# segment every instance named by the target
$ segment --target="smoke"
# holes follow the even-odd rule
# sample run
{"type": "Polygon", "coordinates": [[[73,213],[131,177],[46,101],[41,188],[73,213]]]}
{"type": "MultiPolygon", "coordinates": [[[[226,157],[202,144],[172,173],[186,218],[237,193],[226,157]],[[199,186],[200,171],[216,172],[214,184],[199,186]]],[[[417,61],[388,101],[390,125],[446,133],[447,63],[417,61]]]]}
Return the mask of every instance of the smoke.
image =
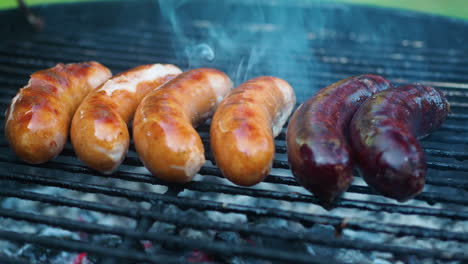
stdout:
{"type": "MultiPolygon", "coordinates": [[[[282,2],[281,7],[276,6],[275,2],[268,3],[253,1],[248,2],[236,1],[226,1],[222,4],[215,1],[159,0],[161,15],[169,22],[173,36],[176,55],[179,61],[187,61],[187,69],[202,67],[212,67],[225,71],[237,85],[251,78],[263,75],[270,75],[282,78],[291,83],[296,91],[308,91],[320,89],[312,73],[318,62],[313,50],[311,39],[316,38],[316,33],[310,32],[310,20],[321,29],[326,21],[321,17],[305,17],[300,8],[290,8],[282,2]]],[[[304,95],[298,94],[298,99],[302,101],[304,95]]],[[[315,5],[320,5],[320,1],[315,1],[315,5]]]]}

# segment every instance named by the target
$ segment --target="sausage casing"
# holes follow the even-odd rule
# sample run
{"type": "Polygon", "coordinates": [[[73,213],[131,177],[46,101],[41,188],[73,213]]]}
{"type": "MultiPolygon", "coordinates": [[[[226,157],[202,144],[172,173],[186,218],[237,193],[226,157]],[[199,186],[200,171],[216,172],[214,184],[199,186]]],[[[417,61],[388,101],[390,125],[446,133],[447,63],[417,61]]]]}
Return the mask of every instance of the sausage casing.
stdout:
{"type": "Polygon", "coordinates": [[[70,64],[58,64],[51,68],[33,73],[27,85],[20,90],[14,98],[6,114],[5,132],[7,139],[15,153],[25,162],[33,164],[44,163],[58,155],[62,150],[67,139],[69,126],[74,112],[85,96],[92,90],[111,77],[111,70],[96,62],[86,62],[70,64]]]}
{"type": "Polygon", "coordinates": [[[347,138],[347,132],[350,120],[355,112],[363,102],[375,93],[391,87],[390,83],[381,76],[367,74],[346,79],[333,84],[321,90],[297,109],[289,122],[287,133],[287,145],[288,159],[294,176],[304,187],[313,193],[325,204],[329,204],[350,185],[352,178],[353,162],[350,148],[347,138]]]}
{"type": "Polygon", "coordinates": [[[119,166],[124,159],[128,150],[130,138],[127,124],[133,116],[138,105],[144,97],[152,90],[157,88],[183,71],[171,64],[151,64],[140,66],[119,74],[115,76],[106,82],[100,87],[89,94],[83,101],[77,110],[73,118],[71,129],[71,139],[75,152],[80,160],[88,166],[103,173],[111,173],[119,166]]]}
{"type": "Polygon", "coordinates": [[[148,170],[155,176],[166,181],[183,183],[190,181],[205,162],[204,149],[201,139],[194,127],[204,121],[212,115],[218,105],[224,97],[232,88],[232,82],[227,75],[215,69],[201,68],[185,72],[167,83],[160,88],[149,93],[142,101],[136,111],[133,126],[134,143],[140,158],[148,170]]]}
{"type": "Polygon", "coordinates": [[[280,133],[283,126],[295,106],[295,93],[291,86],[284,80],[274,77],[265,76],[249,80],[230,92],[222,102],[216,112],[212,120],[210,131],[211,147],[216,163],[226,178],[239,185],[250,186],[261,182],[270,171],[275,153],[274,138],[280,133]]]}
{"type": "Polygon", "coordinates": [[[364,103],[354,116],[350,126],[350,136],[355,157],[357,157],[361,173],[368,184],[383,195],[401,201],[406,201],[423,190],[425,179],[426,163],[423,151],[416,137],[425,135],[439,128],[449,113],[449,105],[442,92],[432,87],[415,84],[417,85],[406,85],[380,92],[364,103]]]}

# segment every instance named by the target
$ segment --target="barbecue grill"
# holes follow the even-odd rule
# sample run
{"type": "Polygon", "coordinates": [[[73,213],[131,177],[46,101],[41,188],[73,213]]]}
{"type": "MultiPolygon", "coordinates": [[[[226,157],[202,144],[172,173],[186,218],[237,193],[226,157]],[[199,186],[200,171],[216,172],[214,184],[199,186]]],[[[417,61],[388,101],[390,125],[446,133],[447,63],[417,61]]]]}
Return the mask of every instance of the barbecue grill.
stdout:
{"type": "Polygon", "coordinates": [[[323,87],[343,78],[364,73],[381,74],[396,84],[419,82],[441,88],[448,97],[452,111],[441,129],[422,140],[428,162],[426,190],[409,202],[401,204],[377,195],[358,178],[330,212],[317,205],[319,201],[298,185],[288,168],[284,131],[276,140],[276,156],[273,170],[264,182],[253,188],[236,187],[224,180],[209,150],[208,124],[199,127],[206,149],[208,161],[194,181],[183,185],[168,184],[153,177],[144,169],[132,146],[124,163],[116,173],[105,176],[88,169],[77,160],[69,143],[58,158],[42,165],[28,165],[18,160],[8,146],[1,128],[0,147],[0,263],[84,263],[85,256],[92,263],[421,263],[468,263],[468,89],[468,52],[466,48],[468,24],[463,21],[408,12],[310,1],[226,1],[190,1],[176,7],[165,1],[113,1],[34,7],[34,12],[43,17],[47,24],[42,32],[35,32],[17,10],[0,11],[1,28],[0,53],[0,107],[3,112],[18,89],[27,83],[30,73],[63,62],[97,60],[117,73],[141,64],[156,63],[173,63],[185,69],[203,66],[217,68],[228,73],[237,84],[258,75],[274,75],[285,79],[292,84],[301,102],[323,87]]]}

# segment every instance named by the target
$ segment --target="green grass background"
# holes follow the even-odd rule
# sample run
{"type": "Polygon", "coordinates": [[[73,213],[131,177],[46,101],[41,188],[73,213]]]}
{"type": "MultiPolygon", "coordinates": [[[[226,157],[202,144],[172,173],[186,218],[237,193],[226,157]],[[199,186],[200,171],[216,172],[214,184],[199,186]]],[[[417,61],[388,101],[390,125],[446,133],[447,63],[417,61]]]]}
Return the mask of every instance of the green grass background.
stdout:
{"type": "MultiPolygon", "coordinates": [[[[402,9],[441,15],[458,18],[468,19],[468,0],[331,0],[329,1],[368,5],[372,6],[393,8],[402,9]]],[[[81,2],[89,2],[95,0],[26,0],[26,4],[33,5],[48,3],[52,4],[55,3],[67,3],[80,1],[81,2]]],[[[16,0],[0,0],[0,9],[12,8],[17,7],[16,0]]],[[[326,2],[326,0],[309,0],[312,1],[319,1],[326,2]]],[[[282,0],[287,1],[289,0],[282,0]]]]}

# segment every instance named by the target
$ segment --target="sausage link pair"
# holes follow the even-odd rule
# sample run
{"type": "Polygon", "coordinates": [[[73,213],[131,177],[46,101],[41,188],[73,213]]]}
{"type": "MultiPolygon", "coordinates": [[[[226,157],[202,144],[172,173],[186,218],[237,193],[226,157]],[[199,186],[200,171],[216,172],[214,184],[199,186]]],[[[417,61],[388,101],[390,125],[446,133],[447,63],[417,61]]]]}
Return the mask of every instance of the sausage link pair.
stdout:
{"type": "Polygon", "coordinates": [[[182,74],[146,96],[136,110],[133,126],[133,133],[135,146],[140,158],[148,170],[155,176],[166,181],[183,183],[191,180],[205,162],[203,145],[200,137],[194,127],[204,121],[212,115],[218,105],[224,97],[232,88],[232,83],[228,76],[218,70],[205,68],[190,70],[182,74]]]}
{"type": "Polygon", "coordinates": [[[54,67],[33,73],[27,85],[21,89],[13,99],[6,114],[5,133],[8,141],[12,148],[19,157],[27,163],[36,164],[46,162],[58,155],[62,150],[67,139],[69,126],[75,110],[87,94],[112,76],[110,70],[97,62],[86,62],[73,64],[58,64],[54,67]]]}
{"type": "Polygon", "coordinates": [[[211,146],[216,163],[226,178],[239,185],[246,186],[251,186],[262,181],[271,169],[275,153],[274,138],[280,133],[283,126],[292,111],[295,104],[295,94],[291,86],[284,80],[273,77],[258,77],[242,84],[237,88],[231,91],[223,101],[213,117],[210,130],[211,146]]]}
{"type": "Polygon", "coordinates": [[[106,82],[99,88],[95,90],[86,97],[74,115],[71,128],[71,138],[74,149],[79,159],[88,166],[103,173],[112,173],[121,163],[124,159],[128,150],[130,137],[127,124],[133,116],[138,105],[141,101],[149,92],[165,83],[182,72],[180,69],[173,65],[167,64],[153,64],[149,65],[145,65],[134,68],[115,76],[106,82]]]}
{"type": "Polygon", "coordinates": [[[313,193],[325,204],[329,204],[350,185],[352,178],[353,162],[347,134],[349,123],[354,113],[364,101],[377,92],[390,88],[391,84],[381,76],[367,74],[342,80],[323,89],[297,109],[290,120],[287,132],[287,146],[288,158],[293,174],[304,187],[313,193]]]}
{"type": "Polygon", "coordinates": [[[415,84],[417,85],[407,85],[381,92],[375,95],[361,106],[352,119],[350,129],[350,135],[355,157],[357,157],[362,175],[367,183],[383,195],[402,202],[407,200],[419,193],[423,190],[425,179],[426,164],[424,154],[416,137],[425,135],[439,128],[449,113],[449,105],[442,92],[432,87],[415,84]]]}

